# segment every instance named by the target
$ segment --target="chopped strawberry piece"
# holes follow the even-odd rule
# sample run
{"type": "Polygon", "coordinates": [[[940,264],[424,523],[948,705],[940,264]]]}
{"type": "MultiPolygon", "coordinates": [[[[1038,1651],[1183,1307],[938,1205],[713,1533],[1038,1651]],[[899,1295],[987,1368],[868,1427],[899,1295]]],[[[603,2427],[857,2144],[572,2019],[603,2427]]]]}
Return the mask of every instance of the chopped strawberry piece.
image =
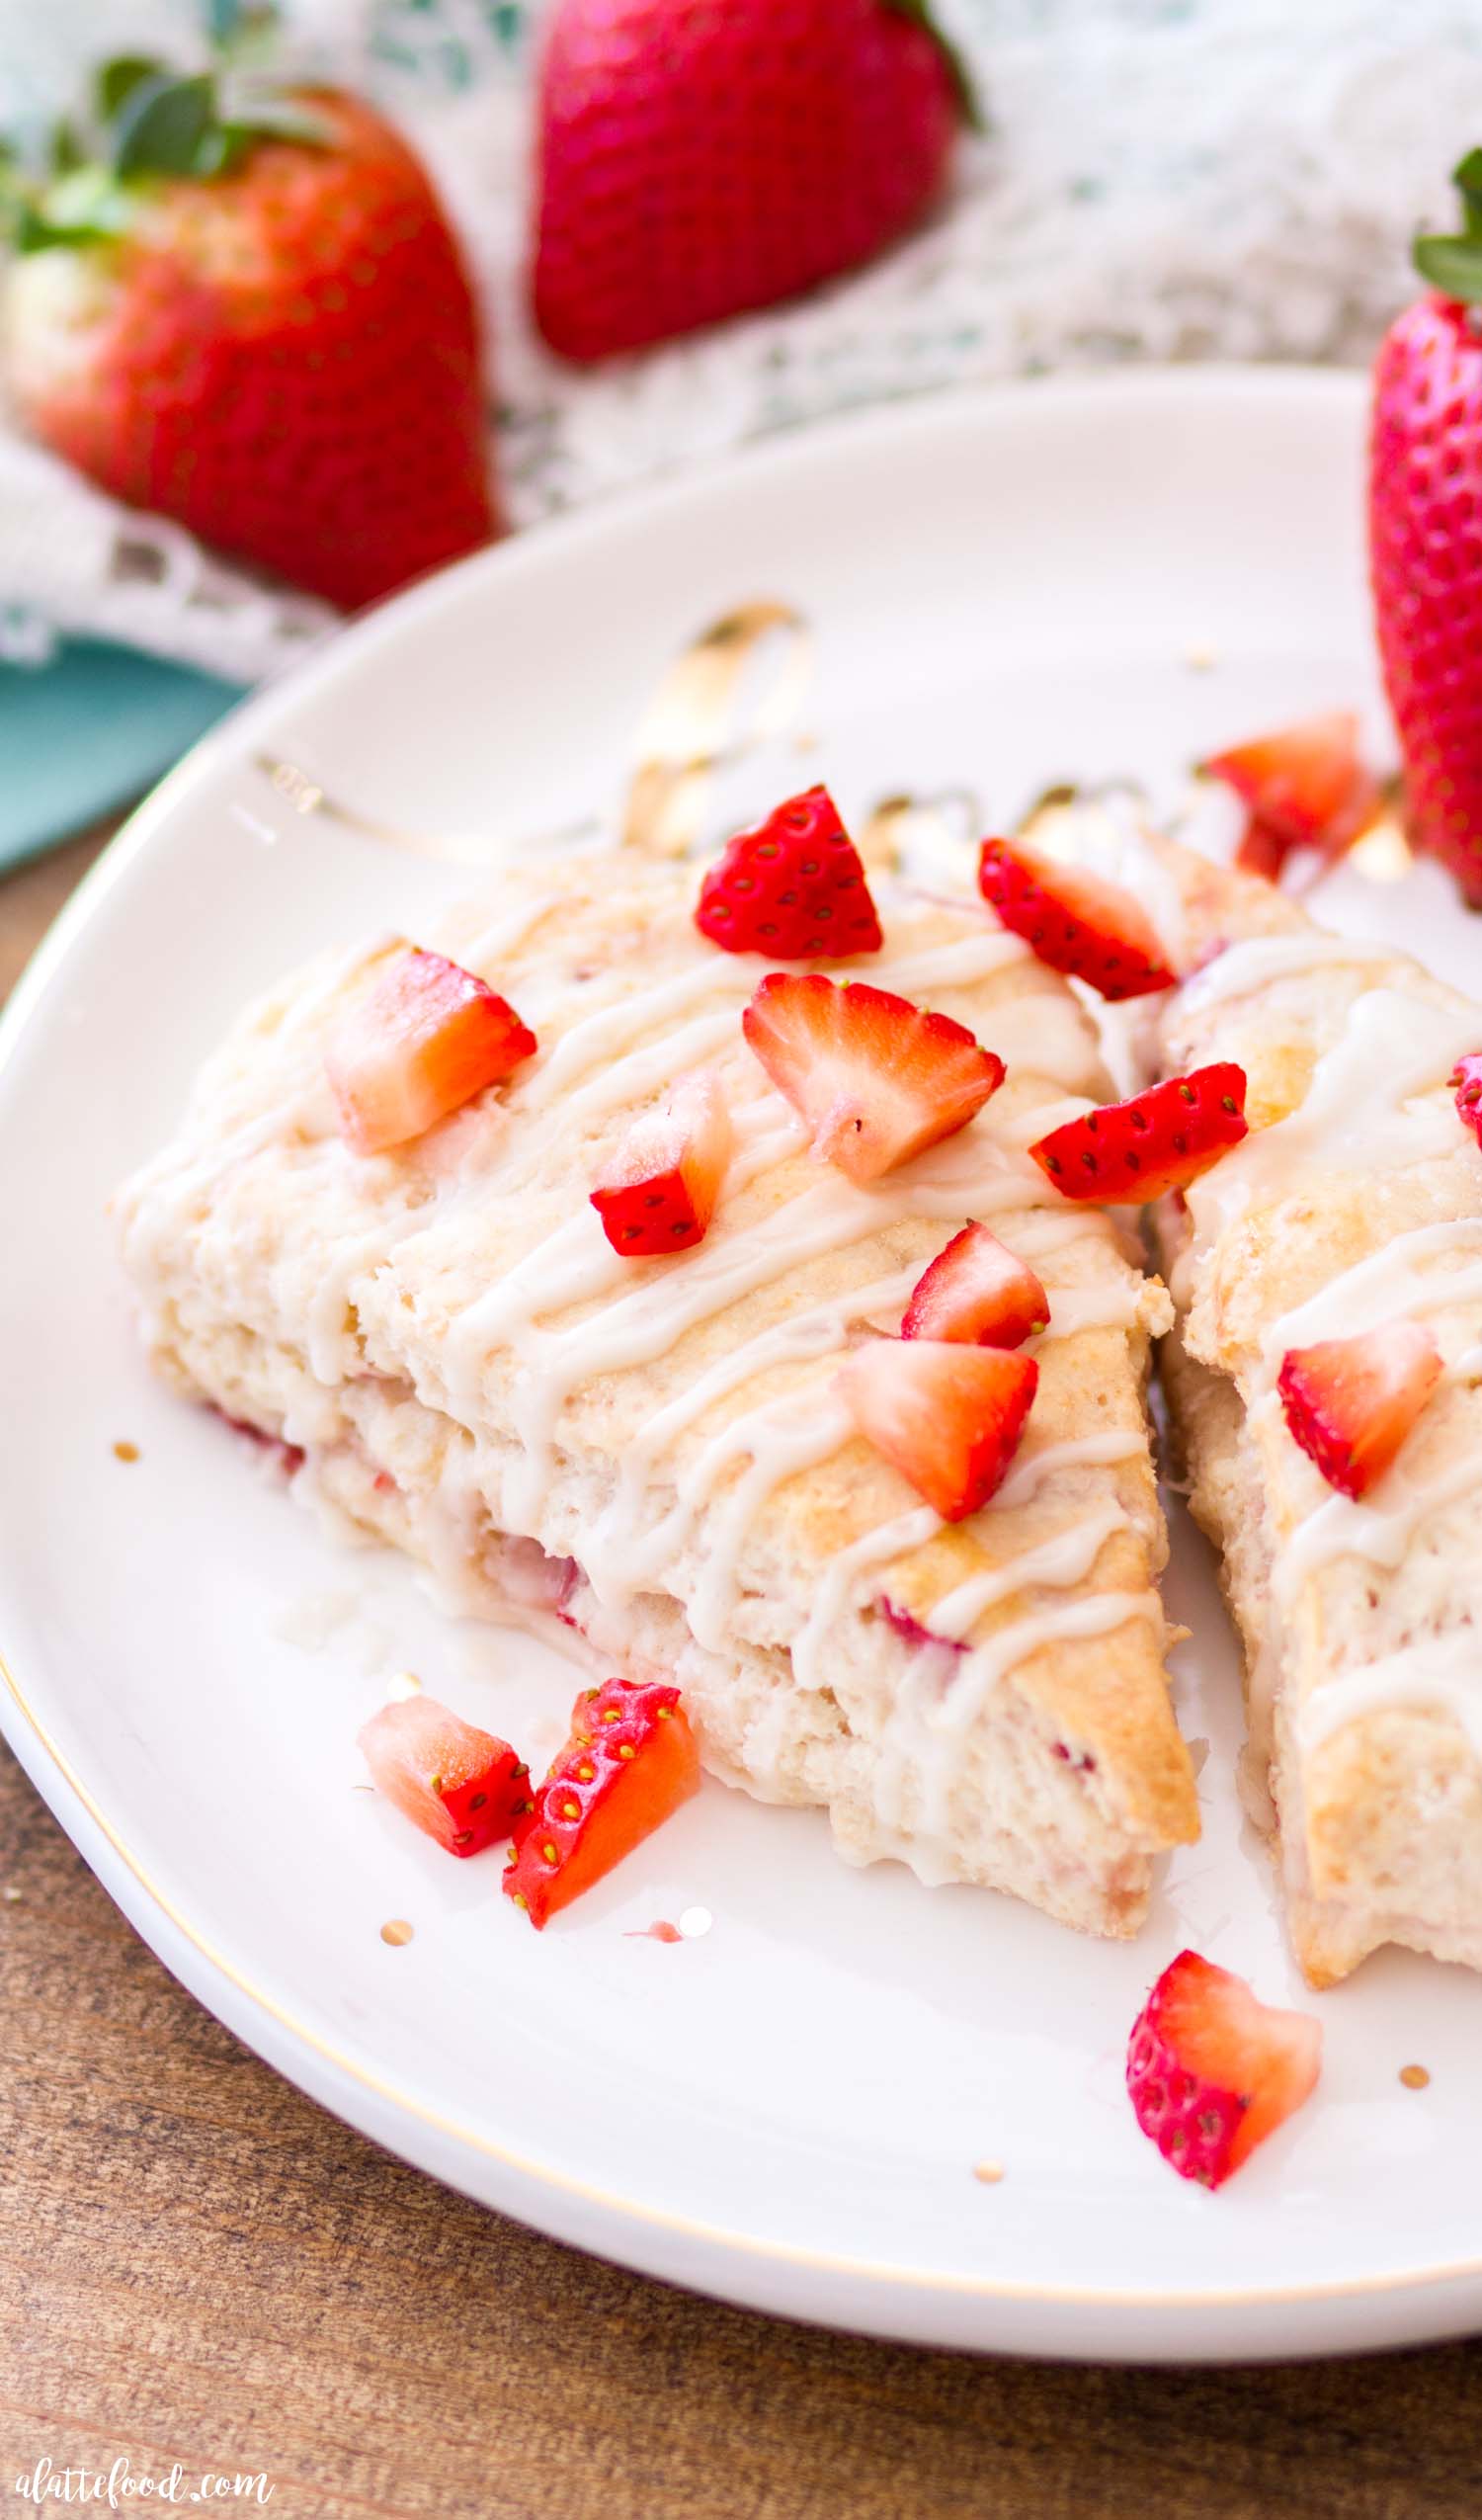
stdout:
{"type": "Polygon", "coordinates": [[[1126,2079],[1137,2123],[1179,2174],[1212,2189],[1222,2184],[1258,2145],[1307,2100],[1319,2077],[1322,2048],[1322,2026],[1310,2016],[1262,2004],[1245,1980],[1186,1949],[1169,1965],[1155,1985],[1129,2039],[1126,2079]]]}
{"type": "Polygon", "coordinates": [[[881,1338],[853,1352],[839,1378],[839,1386],[861,1432],[946,1521],[955,1522],[983,1507],[1001,1483],[1017,1449],[1037,1386],[1038,1370],[1033,1360],[999,1350],[918,1338],[910,1341],[881,1338]]]}
{"type": "Polygon", "coordinates": [[[529,1770],[508,1743],[466,1722],[437,1701],[421,1694],[385,1706],[361,1728],[358,1738],[376,1787],[406,1817],[454,1855],[465,1858],[513,1835],[517,1822],[532,1807],[529,1770]]]}
{"type": "Polygon", "coordinates": [[[1321,714],[1214,755],[1203,767],[1234,789],[1252,810],[1236,862],[1275,881],[1290,848],[1306,845],[1337,857],[1358,836],[1377,804],[1377,786],[1358,758],[1358,720],[1353,712],[1339,711],[1321,714]]]}
{"type": "Polygon", "coordinates": [[[817,786],[778,806],[759,826],[736,834],[704,878],[695,915],[700,931],[726,951],[759,953],[780,961],[877,953],[884,939],[864,867],[825,786],[817,786]]]}
{"type": "Polygon", "coordinates": [[[968,1650],[966,1639],[940,1638],[924,1624],[885,1595],[879,1595],[874,1604],[874,1609],[890,1629],[914,1648],[960,1654],[968,1650]]]}
{"type": "Polygon", "coordinates": [[[476,976],[440,955],[410,946],[399,951],[336,1035],[325,1060],[338,1111],[341,1134],[356,1152],[371,1155],[414,1139],[505,1076],[536,1050],[536,1039],[507,1002],[476,976]]]}
{"type": "Polygon", "coordinates": [[[286,1478],[294,1476],[302,1467],[305,1459],[304,1449],[249,1421],[230,1414],[213,1401],[205,1401],[204,1406],[222,1421],[231,1431],[247,1439],[264,1454],[273,1457],[279,1470],[286,1478]]]}
{"type": "Polygon", "coordinates": [[[1148,1202],[1194,1179],[1249,1133],[1244,1114],[1247,1078],[1237,1063],[1219,1062],[1164,1081],[1125,1102],[1099,1108],[1053,1131],[1029,1150],[1066,1198],[1113,1203],[1148,1202]]]}
{"type": "Polygon", "coordinates": [[[1243,873],[1259,876],[1274,884],[1279,881],[1292,844],[1255,814],[1249,814],[1235,853],[1234,864],[1243,873]]]}
{"type": "Polygon", "coordinates": [[[1390,1467],[1427,1402],[1442,1370],[1441,1356],[1432,1333],[1417,1323],[1399,1319],[1358,1336],[1322,1342],[1285,1354],[1276,1384],[1289,1433],[1332,1487],[1355,1499],[1364,1496],[1390,1467]]]}
{"type": "Polygon", "coordinates": [[[595,1884],[699,1789],[699,1752],[677,1687],[613,1679],[577,1699],[570,1736],[535,1795],[533,1809],[520,1826],[502,1887],[536,1927],[595,1884]]]}
{"type": "Polygon", "coordinates": [[[1176,979],[1155,930],[1132,893],[1088,873],[1059,865],[1000,838],[984,841],[979,862],[979,887],[1008,929],[1028,942],[1041,963],[1087,983],[1111,1002],[1171,988],[1176,979]]]}
{"type": "Polygon", "coordinates": [[[700,1241],[708,1228],[733,1141],[729,1115],[714,1077],[699,1074],[679,1079],[662,1105],[635,1121],[624,1134],[591,1199],[612,1248],[622,1256],[636,1258],[681,1251],[700,1241]]]}
{"type": "Polygon", "coordinates": [[[903,1339],[927,1339],[1010,1349],[1046,1327],[1050,1304],[1039,1278],[984,1225],[970,1221],[929,1265],[914,1289],[900,1327],[903,1339]]]}
{"type": "Polygon", "coordinates": [[[955,1021],[864,982],[839,984],[822,974],[770,973],[742,1015],[745,1037],[775,1084],[809,1126],[813,1155],[833,1162],[858,1184],[866,1184],[966,1125],[1002,1082],[1005,1063],[955,1021]]]}
{"type": "Polygon", "coordinates": [[[1462,1056],[1449,1081],[1455,1092],[1457,1115],[1482,1145],[1482,1051],[1462,1056]]]}

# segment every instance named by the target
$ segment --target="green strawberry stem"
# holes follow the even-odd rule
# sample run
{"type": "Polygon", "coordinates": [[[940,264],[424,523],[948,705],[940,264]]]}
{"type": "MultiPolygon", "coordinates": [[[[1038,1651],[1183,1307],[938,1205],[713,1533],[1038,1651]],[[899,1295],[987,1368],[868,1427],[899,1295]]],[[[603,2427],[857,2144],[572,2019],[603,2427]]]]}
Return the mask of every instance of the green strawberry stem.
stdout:
{"type": "MultiPolygon", "coordinates": [[[[125,233],[152,182],[162,177],[207,181],[235,172],[258,142],[270,138],[318,149],[333,145],[333,130],[296,97],[241,61],[224,61],[219,71],[179,75],[151,57],[122,54],[104,63],[95,75],[85,132],[70,123],[57,126],[46,168],[29,173],[0,145],[0,218],[18,252],[105,243],[125,233]]],[[[243,20],[249,31],[260,23],[262,12],[247,11],[243,20]]]]}
{"type": "Polygon", "coordinates": [[[100,66],[94,77],[93,96],[96,121],[105,126],[113,123],[135,87],[146,81],[158,80],[166,75],[164,65],[152,56],[121,55],[109,59],[100,66]]]}
{"type": "Polygon", "coordinates": [[[216,120],[214,81],[206,74],[178,79],[157,71],[130,84],[112,120],[112,158],[114,173],[122,180],[144,174],[188,175],[197,171],[206,141],[216,120]]]}
{"type": "Polygon", "coordinates": [[[1449,298],[1467,304],[1482,303],[1482,146],[1468,151],[1452,171],[1452,181],[1460,194],[1462,228],[1458,234],[1421,234],[1413,246],[1413,261],[1424,279],[1449,298]]]}
{"type": "Polygon", "coordinates": [[[986,121],[976,89],[960,49],[945,33],[934,16],[929,0],[882,0],[885,6],[919,26],[935,42],[947,68],[963,122],[973,131],[981,133],[986,127],[986,121]]]}

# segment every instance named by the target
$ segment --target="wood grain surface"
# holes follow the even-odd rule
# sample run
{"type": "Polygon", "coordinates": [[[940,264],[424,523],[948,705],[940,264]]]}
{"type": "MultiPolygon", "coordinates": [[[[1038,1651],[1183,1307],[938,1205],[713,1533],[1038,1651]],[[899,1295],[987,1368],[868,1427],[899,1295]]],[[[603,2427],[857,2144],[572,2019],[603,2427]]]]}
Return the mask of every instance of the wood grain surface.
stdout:
{"type": "MultiPolygon", "coordinates": [[[[0,2514],[34,2507],[15,2488],[41,2459],[97,2473],[125,2458],[135,2478],[182,2468],[185,2496],[203,2475],[265,2474],[279,2520],[1440,2520],[1482,2514],[1482,2345],[1267,2370],[1157,2372],[988,2362],[830,2335],[712,2305],[589,2260],[453,2196],[326,2116],[249,2054],[178,1987],[123,1920],[0,1748],[0,2514]]],[[[0,992],[98,845],[96,835],[0,885],[0,992]]]]}

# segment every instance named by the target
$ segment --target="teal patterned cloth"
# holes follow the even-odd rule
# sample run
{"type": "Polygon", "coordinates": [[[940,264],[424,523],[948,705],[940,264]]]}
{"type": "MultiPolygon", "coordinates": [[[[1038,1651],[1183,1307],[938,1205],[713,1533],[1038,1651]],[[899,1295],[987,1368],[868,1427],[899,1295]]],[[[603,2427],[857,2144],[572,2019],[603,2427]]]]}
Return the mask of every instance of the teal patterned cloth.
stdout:
{"type": "Polygon", "coordinates": [[[522,67],[532,36],[532,10],[517,0],[478,0],[474,7],[450,7],[447,0],[383,0],[370,10],[371,47],[376,60],[388,68],[440,83],[453,93],[467,90],[503,63],[522,67]]]}

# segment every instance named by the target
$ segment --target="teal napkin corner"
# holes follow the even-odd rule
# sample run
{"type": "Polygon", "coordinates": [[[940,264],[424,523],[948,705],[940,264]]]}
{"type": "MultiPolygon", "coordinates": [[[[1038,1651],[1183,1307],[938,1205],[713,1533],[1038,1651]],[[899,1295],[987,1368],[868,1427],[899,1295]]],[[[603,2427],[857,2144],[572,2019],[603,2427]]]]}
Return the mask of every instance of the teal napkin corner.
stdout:
{"type": "Polygon", "coordinates": [[[0,663],[0,870],[14,865],[129,802],[146,790],[241,696],[238,685],[106,641],[78,639],[63,641],[50,661],[39,666],[0,663]]]}

